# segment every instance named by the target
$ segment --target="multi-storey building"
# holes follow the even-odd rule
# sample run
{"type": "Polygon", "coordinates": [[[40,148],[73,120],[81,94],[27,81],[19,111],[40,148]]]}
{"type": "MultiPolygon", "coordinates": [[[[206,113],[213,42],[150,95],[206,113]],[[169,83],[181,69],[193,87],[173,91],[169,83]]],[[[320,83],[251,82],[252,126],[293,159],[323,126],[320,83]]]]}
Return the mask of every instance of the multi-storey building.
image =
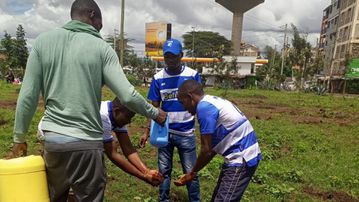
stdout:
{"type": "Polygon", "coordinates": [[[349,58],[355,58],[359,57],[359,21],[358,16],[359,18],[358,11],[359,7],[358,6],[359,0],[340,0],[340,6],[339,21],[336,42],[334,52],[334,57],[331,68],[331,76],[343,76],[345,73],[345,64],[349,58]]]}
{"type": "Polygon", "coordinates": [[[330,75],[331,64],[333,60],[333,55],[335,47],[335,43],[337,35],[338,21],[339,21],[340,1],[342,0],[332,0],[331,5],[326,8],[323,12],[323,17],[321,34],[320,43],[320,48],[323,54],[324,67],[323,71],[325,75],[330,75]]]}
{"type": "Polygon", "coordinates": [[[346,70],[346,66],[348,65],[349,59],[359,58],[359,0],[332,0],[330,5],[324,9],[323,14],[322,27],[320,39],[320,46],[324,60],[324,70],[323,72],[331,85],[330,86],[332,92],[340,92],[344,86],[344,81],[346,70]]]}

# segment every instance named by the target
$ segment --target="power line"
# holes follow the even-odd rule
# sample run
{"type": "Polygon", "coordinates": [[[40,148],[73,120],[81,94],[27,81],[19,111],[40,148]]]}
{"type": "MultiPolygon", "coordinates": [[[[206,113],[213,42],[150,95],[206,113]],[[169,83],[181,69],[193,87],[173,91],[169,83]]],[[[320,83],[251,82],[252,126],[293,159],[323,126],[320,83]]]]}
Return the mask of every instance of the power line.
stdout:
{"type": "Polygon", "coordinates": [[[247,15],[246,13],[245,17],[247,18],[247,16],[250,20],[257,21],[257,22],[265,25],[272,28],[278,29],[280,26],[272,24],[272,22],[269,22],[263,19],[261,19],[251,15],[247,15]]]}
{"type": "MultiPolygon", "coordinates": [[[[253,20],[257,22],[267,26],[268,27],[277,29],[280,27],[277,25],[271,24],[271,22],[269,22],[264,19],[258,18],[252,15],[246,14],[245,13],[245,17],[248,17],[253,20]]],[[[300,34],[304,34],[308,33],[310,32],[307,29],[306,32],[304,29],[300,28],[296,25],[295,25],[297,29],[300,34]]],[[[309,33],[315,33],[317,32],[311,32],[309,33]]],[[[280,31],[279,29],[278,31],[280,31]]]]}

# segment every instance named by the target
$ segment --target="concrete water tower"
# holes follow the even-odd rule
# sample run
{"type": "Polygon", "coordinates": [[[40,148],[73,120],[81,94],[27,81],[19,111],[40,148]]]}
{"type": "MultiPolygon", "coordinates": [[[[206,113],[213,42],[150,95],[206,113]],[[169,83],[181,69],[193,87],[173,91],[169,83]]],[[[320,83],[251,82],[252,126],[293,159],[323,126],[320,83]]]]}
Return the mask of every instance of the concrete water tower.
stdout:
{"type": "Polygon", "coordinates": [[[264,2],[264,0],[214,0],[219,4],[220,4],[227,9],[232,12],[233,12],[232,33],[231,39],[232,43],[233,50],[232,55],[237,56],[241,55],[240,54],[240,47],[242,35],[243,21],[243,14],[247,11],[264,2]]]}

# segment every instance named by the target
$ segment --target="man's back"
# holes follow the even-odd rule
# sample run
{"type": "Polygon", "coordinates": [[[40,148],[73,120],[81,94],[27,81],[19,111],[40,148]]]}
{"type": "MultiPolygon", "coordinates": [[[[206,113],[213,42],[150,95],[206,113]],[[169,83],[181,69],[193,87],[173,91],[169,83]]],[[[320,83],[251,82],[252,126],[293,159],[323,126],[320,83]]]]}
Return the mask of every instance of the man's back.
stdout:
{"type": "MultiPolygon", "coordinates": [[[[32,54],[29,60],[35,63],[32,73],[41,74],[39,84],[44,97],[45,109],[45,114],[42,129],[63,134],[76,134],[78,138],[85,139],[101,139],[102,130],[101,125],[101,120],[99,114],[99,106],[101,99],[101,90],[103,83],[102,75],[103,69],[103,61],[106,51],[109,47],[100,37],[98,33],[92,26],[76,21],[71,21],[63,27],[43,34],[38,37],[33,48],[32,54]]],[[[34,89],[23,89],[30,92],[34,89]]]]}
{"type": "Polygon", "coordinates": [[[261,154],[255,132],[250,122],[236,106],[227,100],[215,96],[205,95],[200,101],[197,106],[197,115],[201,134],[212,134],[212,149],[217,153],[221,155],[225,158],[225,165],[231,165],[242,164],[244,159],[249,166],[257,165],[261,158],[261,154]]]}

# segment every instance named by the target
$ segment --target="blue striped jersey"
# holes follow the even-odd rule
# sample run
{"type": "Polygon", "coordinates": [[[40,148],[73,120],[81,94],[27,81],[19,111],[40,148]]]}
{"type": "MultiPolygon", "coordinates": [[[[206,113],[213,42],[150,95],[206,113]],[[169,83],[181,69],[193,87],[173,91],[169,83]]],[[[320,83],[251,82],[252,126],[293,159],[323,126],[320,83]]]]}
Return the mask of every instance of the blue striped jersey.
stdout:
{"type": "Polygon", "coordinates": [[[196,111],[200,128],[200,133],[203,135],[212,135],[212,149],[217,153],[223,156],[226,166],[238,166],[242,165],[244,159],[248,166],[251,167],[257,165],[262,157],[261,158],[261,153],[254,129],[249,121],[239,109],[233,104],[227,100],[215,96],[205,95],[200,101],[197,106],[196,111]]]}
{"type": "Polygon", "coordinates": [[[178,89],[185,80],[191,79],[196,81],[201,82],[198,72],[186,66],[182,66],[181,73],[179,74],[173,75],[165,69],[161,70],[161,71],[154,75],[150,88],[148,95],[148,99],[153,101],[157,101],[161,102],[161,107],[164,111],[168,113],[169,121],[169,132],[180,135],[193,135],[195,123],[194,117],[184,108],[182,104],[178,101],[177,96],[178,89]]]}
{"type": "MultiPolygon", "coordinates": [[[[102,122],[103,132],[103,142],[105,143],[109,143],[113,141],[114,141],[114,139],[112,135],[112,131],[117,132],[123,133],[127,133],[127,125],[121,128],[117,126],[114,120],[112,112],[112,101],[102,101],[101,104],[100,109],[100,113],[102,122]]],[[[43,117],[38,124],[38,129],[37,136],[40,140],[44,140],[44,133],[42,129],[41,129],[43,117]]]]}
{"type": "Polygon", "coordinates": [[[109,143],[115,140],[112,134],[112,131],[117,132],[123,133],[127,133],[127,125],[121,128],[117,126],[117,125],[114,120],[112,112],[112,101],[102,101],[101,104],[100,109],[100,113],[102,122],[103,132],[103,142],[105,143],[109,143]]]}

